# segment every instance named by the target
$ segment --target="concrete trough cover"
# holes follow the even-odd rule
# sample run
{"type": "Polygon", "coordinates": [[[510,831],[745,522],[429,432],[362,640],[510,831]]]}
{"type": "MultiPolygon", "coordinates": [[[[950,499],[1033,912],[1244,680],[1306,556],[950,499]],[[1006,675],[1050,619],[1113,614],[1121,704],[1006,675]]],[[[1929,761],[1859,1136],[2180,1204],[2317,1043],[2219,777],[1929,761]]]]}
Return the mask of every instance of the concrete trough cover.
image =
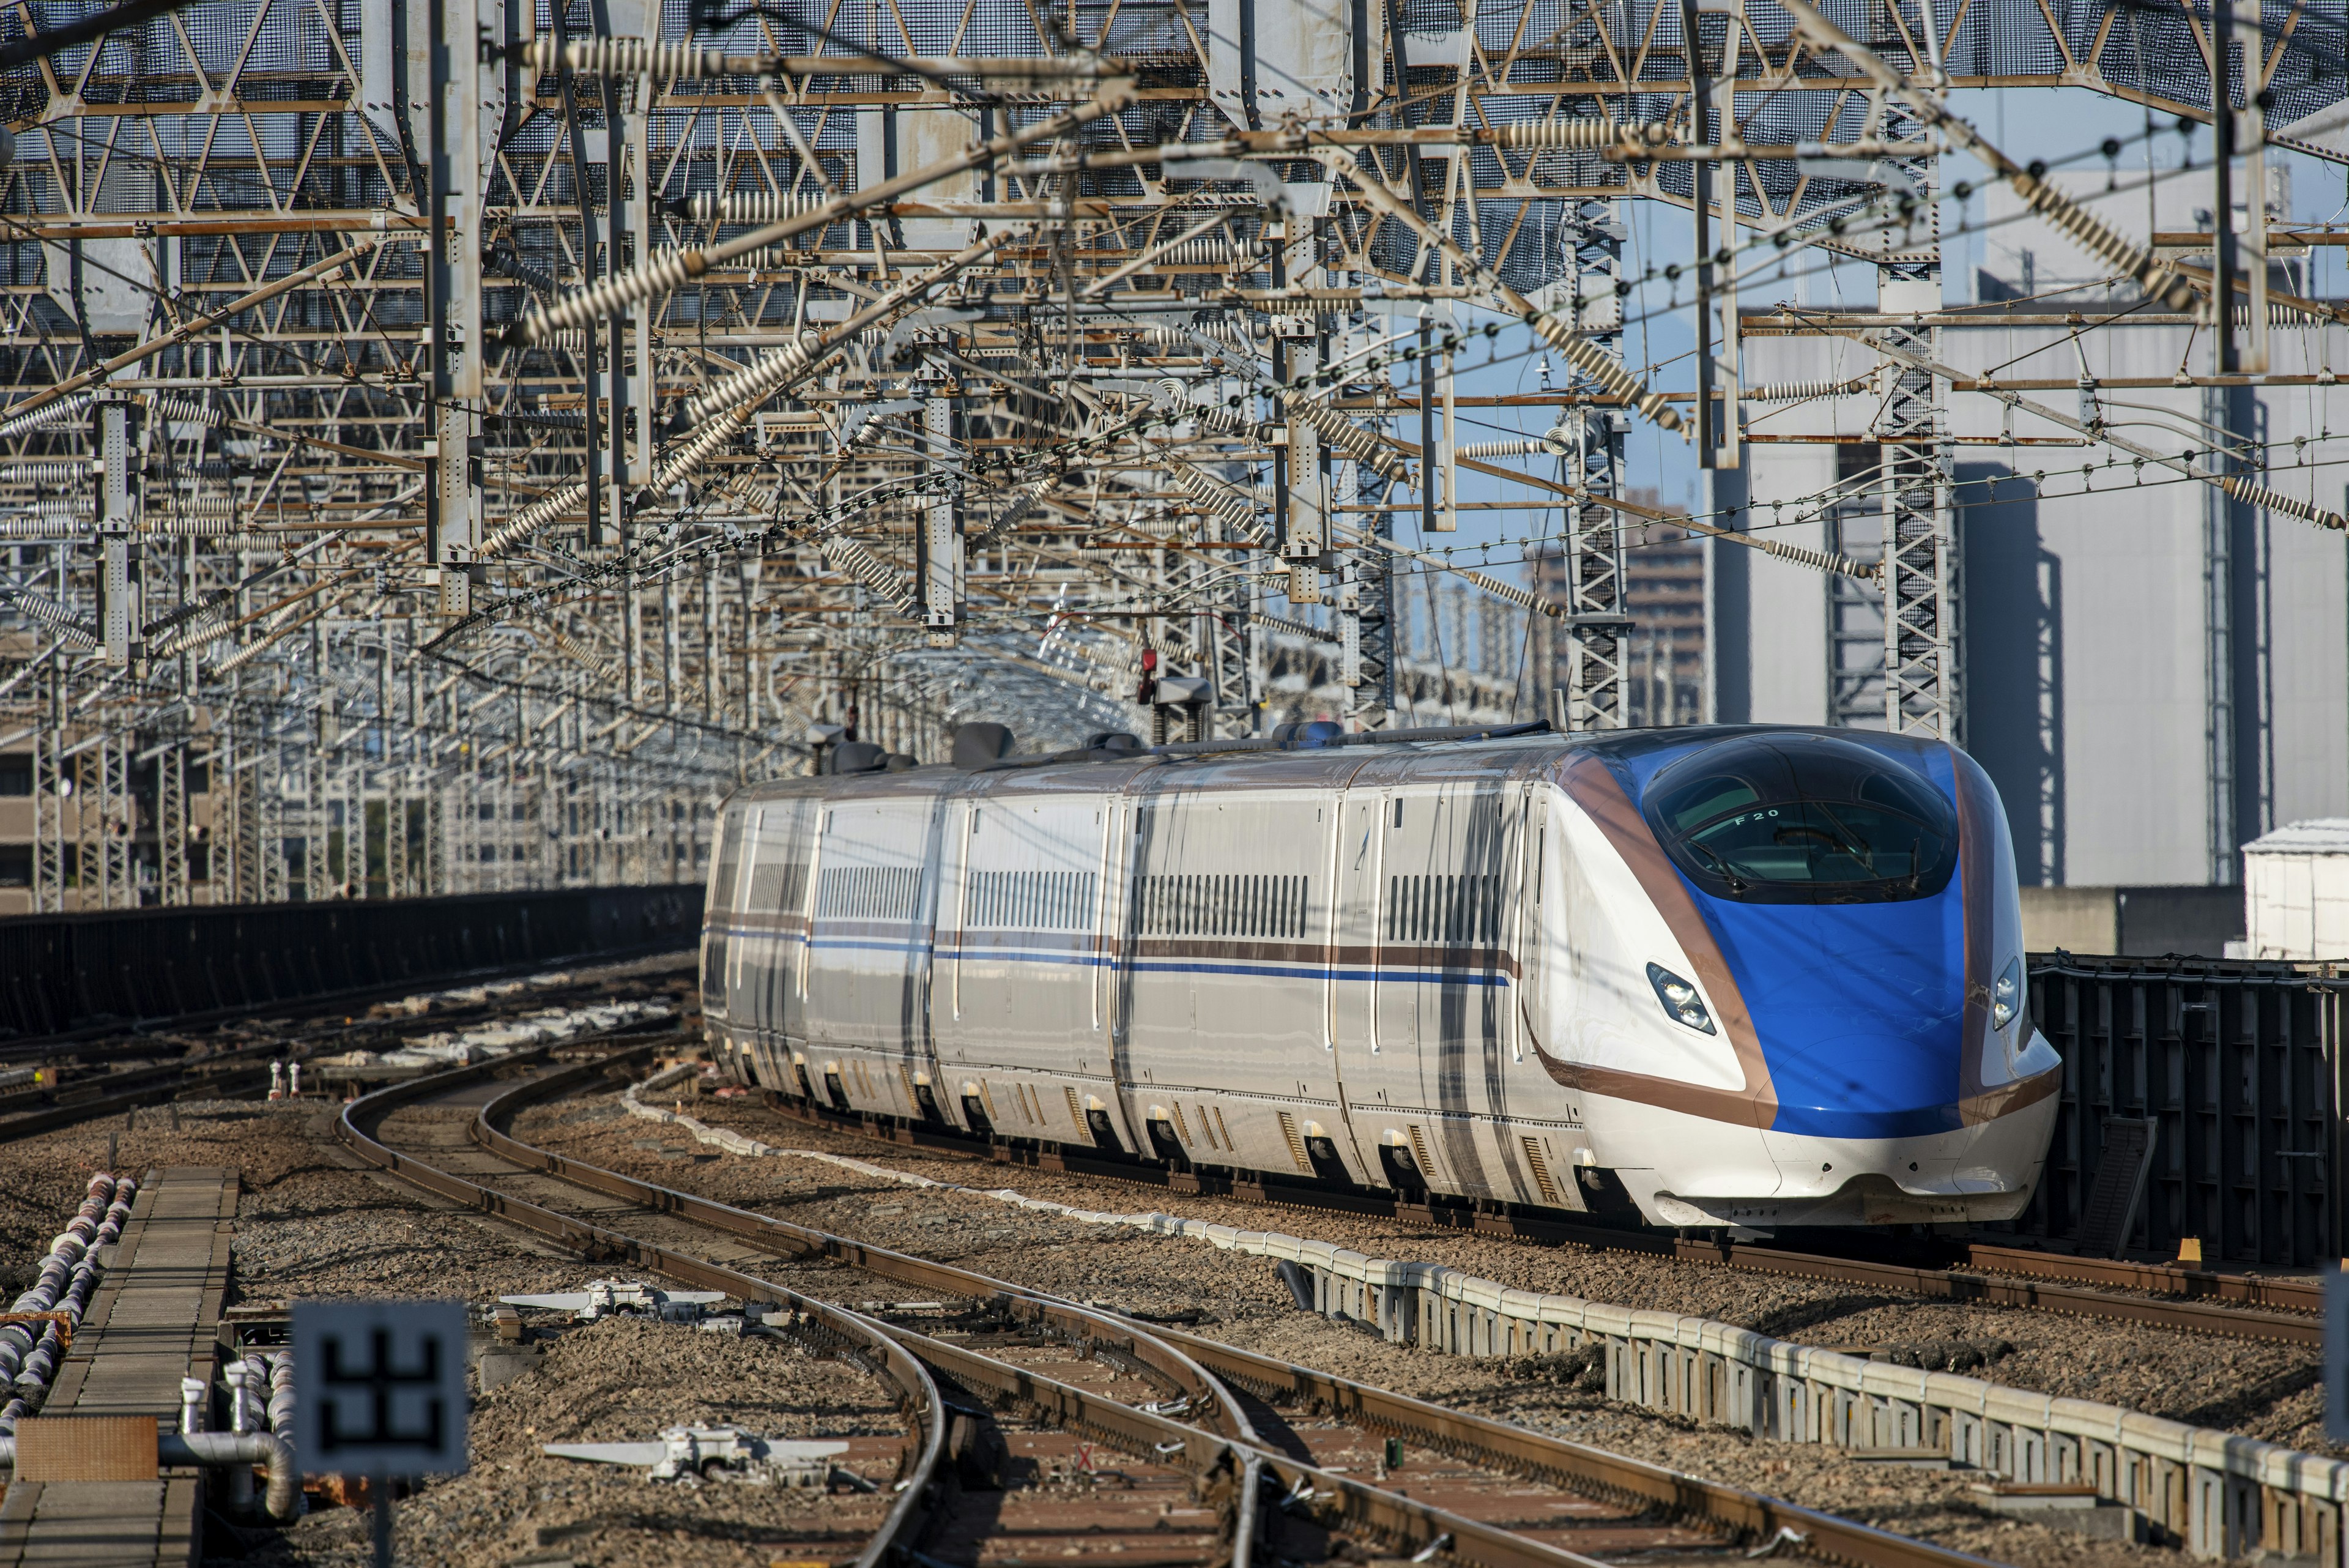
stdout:
{"type": "Polygon", "coordinates": [[[1914,1448],[1893,1448],[1889,1449],[1852,1449],[1845,1450],[1845,1458],[1855,1462],[1926,1469],[1945,1470],[1951,1469],[1952,1461],[1945,1450],[1914,1448]]]}
{"type": "Polygon", "coordinates": [[[2136,1508],[2099,1496],[2094,1486],[2086,1483],[2016,1483],[2004,1481],[1977,1484],[1971,1489],[1976,1501],[1992,1512],[2096,1538],[2142,1543],[2147,1535],[2143,1516],[2136,1508]]]}

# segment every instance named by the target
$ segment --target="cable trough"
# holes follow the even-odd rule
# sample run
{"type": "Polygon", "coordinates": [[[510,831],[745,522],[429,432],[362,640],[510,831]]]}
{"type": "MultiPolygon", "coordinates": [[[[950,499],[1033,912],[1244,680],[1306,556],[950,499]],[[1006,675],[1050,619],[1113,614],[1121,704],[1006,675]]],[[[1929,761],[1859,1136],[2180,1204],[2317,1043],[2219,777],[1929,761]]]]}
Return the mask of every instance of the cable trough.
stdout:
{"type": "MultiPolygon", "coordinates": [[[[413,1134],[384,1130],[394,1112],[436,1100],[471,1101],[490,1064],[390,1087],[347,1106],[337,1133],[359,1156],[458,1204],[506,1219],[590,1257],[624,1261],[700,1286],[807,1313],[842,1336],[885,1337],[895,1354],[917,1356],[947,1389],[1057,1426],[1123,1450],[1141,1464],[1179,1470],[1216,1511],[1230,1551],[1216,1561],[1265,1561],[1259,1520],[1360,1539],[1384,1548],[1497,1568],[1592,1562],[1554,1538],[1590,1540],[1594,1507],[1603,1511],[1608,1551],[1709,1554],[1746,1543],[1874,1568],[1970,1563],[1979,1560],[1757,1495],[1298,1368],[964,1270],[775,1220],[541,1150],[500,1129],[512,1113],[602,1078],[611,1056],[539,1074],[488,1099],[470,1126],[478,1150],[415,1147],[413,1134]],[[1233,1388],[1299,1398],[1372,1433],[1402,1433],[1490,1476],[1450,1467],[1402,1492],[1299,1454],[1262,1428],[1278,1415],[1247,1406],[1233,1388]],[[699,1254],[714,1241],[888,1280],[936,1300],[854,1312],[699,1254]],[[1070,1369],[1069,1347],[1134,1372],[1158,1398],[1112,1397],[1070,1369]],[[1523,1477],[1565,1489],[1557,1511],[1571,1520],[1526,1522],[1523,1477]],[[1474,1517],[1506,1497],[1507,1524],[1474,1517]],[[679,1228],[699,1231],[708,1240],[686,1251],[679,1228]],[[602,1220],[632,1214],[626,1234],[602,1220]],[[535,1183],[544,1202],[516,1196],[535,1183]]],[[[906,1474],[908,1499],[945,1480],[935,1460],[906,1474]]],[[[922,1539],[910,1501],[892,1538],[910,1551],[922,1539]]]]}

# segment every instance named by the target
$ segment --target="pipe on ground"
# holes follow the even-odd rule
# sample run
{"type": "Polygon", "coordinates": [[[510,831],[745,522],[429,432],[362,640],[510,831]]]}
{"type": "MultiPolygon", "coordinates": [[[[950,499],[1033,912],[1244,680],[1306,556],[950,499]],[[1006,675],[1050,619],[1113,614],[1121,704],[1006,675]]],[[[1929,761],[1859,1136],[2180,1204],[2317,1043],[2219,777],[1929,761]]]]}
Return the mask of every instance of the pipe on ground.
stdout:
{"type": "MultiPolygon", "coordinates": [[[[159,1434],[158,1459],[160,1465],[218,1467],[263,1465],[266,1467],[264,1509],[269,1517],[281,1522],[295,1518],[300,1511],[301,1494],[292,1448],[280,1438],[268,1433],[192,1432],[159,1434]]],[[[0,1462],[13,1470],[16,1447],[15,1435],[0,1435],[0,1462]]]]}

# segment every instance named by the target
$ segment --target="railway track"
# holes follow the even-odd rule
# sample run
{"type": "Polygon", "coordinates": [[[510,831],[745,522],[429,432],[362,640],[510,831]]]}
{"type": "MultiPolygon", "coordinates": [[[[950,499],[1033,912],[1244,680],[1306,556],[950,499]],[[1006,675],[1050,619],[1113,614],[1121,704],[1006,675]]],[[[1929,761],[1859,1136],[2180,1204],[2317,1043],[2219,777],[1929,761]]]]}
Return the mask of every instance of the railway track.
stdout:
{"type": "Polygon", "coordinates": [[[1953,1303],[2013,1307],[2229,1336],[2322,1346],[2322,1285],[2318,1280],[2228,1274],[1971,1243],[1961,1262],[1949,1265],[1806,1252],[1730,1241],[1695,1240],[1438,1200],[1420,1202],[1269,1176],[1227,1177],[1070,1150],[1018,1146],[941,1127],[841,1113],[766,1091],[765,1108],[790,1120],[891,1147],[1103,1179],[1179,1192],[1445,1227],[1526,1241],[1664,1257],[1766,1274],[1846,1283],[1953,1303]]]}
{"type": "Polygon", "coordinates": [[[590,1085],[640,1047],[545,1067],[512,1083],[513,1057],[380,1090],[346,1107],[337,1134],[357,1156],[449,1201],[515,1223],[589,1260],[625,1262],[698,1286],[787,1308],[810,1333],[864,1356],[899,1391],[909,1426],[892,1508],[858,1560],[978,1562],[1001,1536],[1077,1532],[1090,1553],[1123,1540],[1132,1562],[1206,1564],[1322,1556],[1348,1542],[1372,1557],[1396,1552],[1495,1568],[1714,1560],[1740,1551],[1781,1551],[1859,1568],[1956,1568],[1982,1561],[1870,1527],[1070,1302],[972,1272],[756,1214],[535,1148],[502,1130],[522,1106],[590,1085]],[[921,1293],[920,1303],[855,1310],[835,1299],[848,1281],[878,1281],[921,1293]],[[1103,1444],[1123,1456],[1113,1472],[1082,1459],[1082,1445],[1103,1444]],[[901,1355],[926,1367],[927,1386],[902,1367],[901,1355]]]}
{"type": "MultiPolygon", "coordinates": [[[[615,981],[591,977],[535,988],[408,1017],[352,1020],[345,1010],[361,998],[341,998],[330,1008],[294,1012],[296,1022],[332,1023],[300,1033],[250,1040],[250,1032],[228,1027],[195,1038],[168,1033],[136,1037],[113,1050],[119,1064],[108,1065],[104,1043],[79,1042],[33,1062],[50,1073],[50,1081],[0,1091],[0,1141],[30,1136],[75,1123],[188,1097],[235,1097],[266,1088],[273,1060],[302,1061],[342,1048],[395,1049],[419,1033],[480,1026],[522,1009],[540,1009],[595,1000],[612,992],[615,981]],[[119,1059],[157,1055],[173,1044],[190,1054],[178,1060],[119,1066],[119,1059]]],[[[445,990],[472,985],[499,985],[543,970],[459,977],[445,990]]],[[[366,993],[366,1000],[379,1002],[423,992],[411,986],[366,993]]],[[[690,957],[679,961],[678,973],[690,972],[690,957]]],[[[657,988],[648,980],[636,990],[657,988]]]]}

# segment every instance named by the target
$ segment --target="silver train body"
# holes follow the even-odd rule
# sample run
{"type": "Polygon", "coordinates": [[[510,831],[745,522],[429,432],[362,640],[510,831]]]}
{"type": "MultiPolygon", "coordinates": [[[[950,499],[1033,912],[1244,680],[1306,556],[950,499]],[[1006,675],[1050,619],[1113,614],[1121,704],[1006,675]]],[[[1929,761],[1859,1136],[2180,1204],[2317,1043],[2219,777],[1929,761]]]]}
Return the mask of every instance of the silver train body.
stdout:
{"type": "Polygon", "coordinates": [[[2013,1217],[2029,1200],[2050,1142],[2061,1065],[2023,1005],[2019,901],[2003,813],[1985,774],[1950,746],[1843,731],[1686,730],[1121,757],[787,780],[745,789],[728,804],[709,891],[703,958],[706,1028],[718,1060],[741,1082],[849,1111],[1154,1160],[1568,1210],[1607,1209],[1671,1227],[1976,1222],[2013,1217]]]}

